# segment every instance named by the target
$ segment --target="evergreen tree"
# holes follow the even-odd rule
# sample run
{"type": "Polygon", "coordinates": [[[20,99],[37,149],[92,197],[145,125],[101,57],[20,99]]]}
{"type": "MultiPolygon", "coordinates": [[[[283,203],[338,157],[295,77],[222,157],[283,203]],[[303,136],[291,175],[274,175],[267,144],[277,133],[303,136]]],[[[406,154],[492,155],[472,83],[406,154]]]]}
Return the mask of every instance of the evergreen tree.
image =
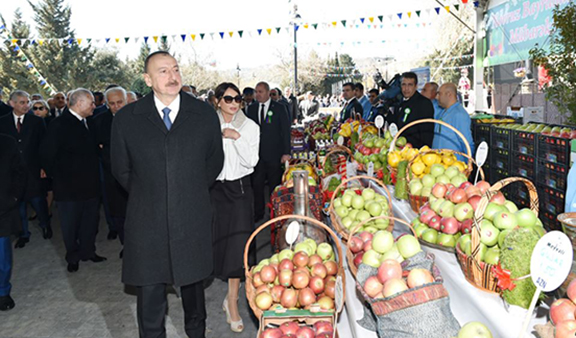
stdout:
{"type": "Polygon", "coordinates": [[[129,88],[134,91],[145,95],[152,90],[146,85],[142,75],[144,71],[144,64],[147,57],[151,52],[150,46],[145,42],[143,42],[140,48],[139,54],[137,58],[129,63],[130,75],[131,80],[129,88]]]}
{"type": "Polygon", "coordinates": [[[36,47],[36,51],[32,56],[35,65],[52,85],[58,90],[67,90],[79,87],[91,87],[95,80],[95,70],[92,64],[94,53],[89,47],[81,47],[76,40],[74,30],[70,28],[71,8],[63,4],[64,0],[41,0],[37,5],[28,0],[35,13],[35,18],[40,39],[61,39],[36,47]]]}
{"type": "MultiPolygon", "coordinates": [[[[33,52],[33,48],[29,48],[29,42],[19,42],[29,38],[30,34],[30,26],[23,20],[20,8],[16,8],[14,15],[14,21],[9,30],[10,36],[14,39],[21,39],[16,45],[9,41],[5,41],[3,46],[0,46],[0,86],[8,91],[19,89],[24,90],[30,93],[40,91],[41,87],[33,74],[28,71],[27,65],[22,59],[21,53],[28,55],[33,52]]],[[[9,27],[6,23],[2,17],[2,22],[5,27],[9,27]]]]}
{"type": "Polygon", "coordinates": [[[170,49],[171,47],[168,41],[168,37],[166,36],[162,36],[160,39],[160,41],[159,50],[169,52],[167,53],[171,53],[170,49]]]}

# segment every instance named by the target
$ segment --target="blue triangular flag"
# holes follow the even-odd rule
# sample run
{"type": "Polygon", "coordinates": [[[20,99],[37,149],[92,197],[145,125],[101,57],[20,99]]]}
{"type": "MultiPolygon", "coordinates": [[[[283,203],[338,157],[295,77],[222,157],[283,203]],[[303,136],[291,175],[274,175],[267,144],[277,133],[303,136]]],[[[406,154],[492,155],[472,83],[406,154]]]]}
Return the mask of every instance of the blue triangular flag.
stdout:
{"type": "Polygon", "coordinates": [[[223,40],[224,32],[219,32],[219,34],[223,40]]]}
{"type": "Polygon", "coordinates": [[[262,29],[257,29],[259,35],[261,35],[262,29]]]}
{"type": "Polygon", "coordinates": [[[181,34],[181,37],[184,42],[186,38],[186,34],[181,34]]]}
{"type": "Polygon", "coordinates": [[[145,43],[147,43],[147,42],[149,38],[150,37],[146,36],[144,38],[145,43]]]}
{"type": "Polygon", "coordinates": [[[436,7],[435,10],[437,14],[439,14],[440,8],[438,7],[436,7]]]}
{"type": "Polygon", "coordinates": [[[364,23],[365,18],[360,18],[362,24],[363,23],[364,23]]]}
{"type": "Polygon", "coordinates": [[[402,13],[397,13],[397,15],[399,18],[400,20],[402,17],[402,13]]]}

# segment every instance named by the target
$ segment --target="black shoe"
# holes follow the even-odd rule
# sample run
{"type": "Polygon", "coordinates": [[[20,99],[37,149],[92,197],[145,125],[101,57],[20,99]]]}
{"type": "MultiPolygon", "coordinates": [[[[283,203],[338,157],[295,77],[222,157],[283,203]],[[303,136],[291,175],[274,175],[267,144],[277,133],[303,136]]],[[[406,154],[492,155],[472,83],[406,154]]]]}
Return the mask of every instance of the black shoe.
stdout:
{"type": "Polygon", "coordinates": [[[46,228],[42,228],[43,237],[44,239],[48,239],[52,238],[53,234],[51,226],[47,226],[46,228]]]}
{"type": "Polygon", "coordinates": [[[113,240],[117,239],[118,233],[115,231],[109,231],[107,238],[109,240],[113,240]]]}
{"type": "Polygon", "coordinates": [[[79,263],[68,263],[67,269],[69,273],[77,272],[79,268],[79,263]]]}
{"type": "Polygon", "coordinates": [[[10,310],[15,307],[15,303],[13,299],[8,295],[6,296],[0,296],[0,311],[6,311],[10,310]]]}
{"type": "Polygon", "coordinates": [[[15,248],[24,248],[26,244],[27,243],[29,242],[29,238],[20,237],[16,243],[15,246],[15,248]]]}
{"type": "Polygon", "coordinates": [[[100,256],[99,256],[96,254],[94,254],[94,256],[88,259],[82,259],[82,261],[88,261],[88,260],[96,263],[104,261],[108,260],[107,259],[107,258],[100,256]]]}

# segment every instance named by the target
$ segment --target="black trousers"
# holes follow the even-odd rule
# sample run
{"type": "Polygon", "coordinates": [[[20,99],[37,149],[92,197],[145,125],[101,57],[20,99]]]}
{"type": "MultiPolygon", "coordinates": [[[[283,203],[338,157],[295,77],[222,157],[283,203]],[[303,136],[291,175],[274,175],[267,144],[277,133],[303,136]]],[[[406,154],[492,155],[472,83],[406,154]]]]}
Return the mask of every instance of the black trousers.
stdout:
{"type": "Polygon", "coordinates": [[[252,177],[252,182],[254,194],[254,215],[257,220],[263,217],[265,212],[265,183],[268,182],[269,191],[271,194],[275,187],[281,184],[282,176],[283,172],[281,166],[282,165],[279,160],[275,162],[269,162],[260,160],[254,170],[252,177]]]}
{"type": "MultiPolygon", "coordinates": [[[[137,287],[137,317],[140,338],[166,338],[165,321],[165,317],[168,310],[165,284],[155,284],[153,285],[137,287]]],[[[185,332],[189,338],[204,338],[206,325],[206,313],[203,280],[189,285],[181,287],[181,295],[185,318],[185,332]]]]}
{"type": "Polygon", "coordinates": [[[99,218],[99,198],[95,198],[84,201],[58,201],[58,207],[63,238],[66,249],[66,262],[76,264],[81,260],[86,260],[92,258],[96,252],[95,244],[95,240],[98,228],[99,218]]]}

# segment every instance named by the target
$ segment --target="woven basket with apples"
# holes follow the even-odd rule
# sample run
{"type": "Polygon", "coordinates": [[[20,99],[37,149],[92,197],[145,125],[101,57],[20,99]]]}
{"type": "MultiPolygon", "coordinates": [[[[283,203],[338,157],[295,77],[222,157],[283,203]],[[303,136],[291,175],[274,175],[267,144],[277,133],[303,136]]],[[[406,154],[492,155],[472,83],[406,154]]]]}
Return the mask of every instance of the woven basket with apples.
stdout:
{"type": "MultiPolygon", "coordinates": [[[[380,181],[372,177],[366,176],[357,176],[343,180],[335,190],[330,204],[329,213],[333,227],[341,237],[344,242],[348,240],[350,231],[358,224],[369,218],[379,216],[388,216],[392,215],[392,205],[390,193],[385,185],[380,181]],[[376,186],[383,190],[387,196],[381,195],[374,190],[371,186],[376,186]]],[[[393,220],[381,219],[376,221],[372,221],[365,224],[364,230],[374,233],[379,230],[386,229],[393,230],[393,220]]]]}
{"type": "Polygon", "coordinates": [[[289,317],[308,317],[314,312],[314,316],[323,315],[335,315],[337,309],[335,301],[337,294],[338,283],[342,283],[342,302],[344,298],[344,270],[342,264],[342,250],[336,235],[329,227],[315,219],[309,217],[296,215],[285,215],[270,220],[262,225],[252,233],[245,246],[244,261],[246,280],[246,295],[251,309],[259,320],[264,316],[282,317],[284,314],[289,317]],[[249,268],[248,261],[248,255],[252,242],[261,231],[273,224],[289,220],[294,220],[324,229],[331,238],[336,250],[334,250],[332,244],[325,242],[317,244],[314,240],[308,238],[294,245],[293,249],[287,248],[267,259],[260,261],[258,265],[249,268]]]}

